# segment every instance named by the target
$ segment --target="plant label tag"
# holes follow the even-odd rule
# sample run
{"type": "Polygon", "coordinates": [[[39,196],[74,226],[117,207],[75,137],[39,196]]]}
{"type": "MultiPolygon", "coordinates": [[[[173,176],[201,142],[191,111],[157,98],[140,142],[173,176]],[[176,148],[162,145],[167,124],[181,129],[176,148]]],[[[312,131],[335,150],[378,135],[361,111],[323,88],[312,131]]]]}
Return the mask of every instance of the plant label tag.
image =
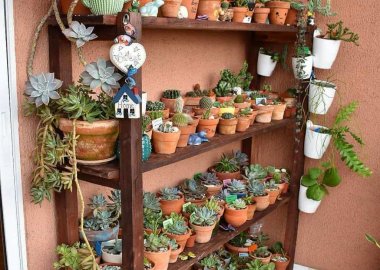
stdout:
{"type": "Polygon", "coordinates": [[[164,229],[167,229],[168,226],[173,224],[173,219],[171,218],[169,219],[168,219],[164,221],[163,220],[163,225],[164,229]]]}
{"type": "Polygon", "coordinates": [[[239,253],[239,256],[240,258],[245,257],[249,257],[249,254],[247,253],[239,253]]]}
{"type": "Polygon", "coordinates": [[[231,183],[231,179],[227,179],[223,180],[223,184],[225,188],[228,184],[230,184],[231,183]]]}
{"type": "Polygon", "coordinates": [[[152,121],[152,128],[155,130],[157,130],[162,123],[163,125],[163,121],[162,118],[158,118],[153,120],[152,121]]]}
{"type": "Polygon", "coordinates": [[[255,98],[255,101],[256,105],[263,104],[265,104],[267,100],[265,97],[261,97],[263,98],[255,98]]]}
{"type": "Polygon", "coordinates": [[[188,207],[191,203],[192,202],[188,202],[182,205],[182,211],[185,212],[187,205],[188,207]]]}
{"type": "Polygon", "coordinates": [[[226,196],[226,203],[228,204],[233,203],[236,199],[237,201],[237,195],[235,194],[231,195],[226,196]]]}

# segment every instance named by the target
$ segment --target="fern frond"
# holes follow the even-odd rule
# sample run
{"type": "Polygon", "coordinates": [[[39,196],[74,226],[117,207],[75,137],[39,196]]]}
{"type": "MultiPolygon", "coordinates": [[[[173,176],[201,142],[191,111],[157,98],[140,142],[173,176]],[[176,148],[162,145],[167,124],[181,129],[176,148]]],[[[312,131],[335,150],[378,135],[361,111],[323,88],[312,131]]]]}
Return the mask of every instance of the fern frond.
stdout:
{"type": "Polygon", "coordinates": [[[358,106],[358,102],[356,101],[354,101],[340,108],[337,114],[334,125],[336,126],[340,124],[345,121],[349,120],[352,114],[354,113],[358,106]]]}

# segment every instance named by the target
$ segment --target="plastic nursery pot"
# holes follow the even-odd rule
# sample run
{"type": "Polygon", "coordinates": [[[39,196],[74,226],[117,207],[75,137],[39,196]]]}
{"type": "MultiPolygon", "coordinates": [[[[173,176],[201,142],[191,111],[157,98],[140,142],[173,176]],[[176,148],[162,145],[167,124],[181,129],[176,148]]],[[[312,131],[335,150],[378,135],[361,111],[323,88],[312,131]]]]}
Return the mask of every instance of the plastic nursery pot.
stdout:
{"type": "Polygon", "coordinates": [[[234,98],[231,96],[226,96],[224,97],[216,97],[216,101],[221,102],[219,103],[224,103],[232,100],[234,98]]]}
{"type": "Polygon", "coordinates": [[[270,23],[273,24],[280,25],[284,25],[288,12],[290,8],[290,2],[278,1],[271,1],[267,3],[266,2],[266,7],[270,8],[269,19],[270,23]]]}
{"type": "Polygon", "coordinates": [[[244,117],[242,116],[238,118],[238,123],[236,129],[237,132],[242,132],[246,131],[249,127],[251,122],[251,119],[248,117],[244,117]]]}
{"type": "Polygon", "coordinates": [[[248,11],[248,8],[246,7],[233,7],[233,17],[232,21],[234,22],[243,23],[243,21],[248,11]]]}
{"type": "Polygon", "coordinates": [[[276,189],[266,189],[265,191],[268,193],[269,197],[269,204],[271,205],[275,204],[276,201],[280,193],[280,189],[278,188],[276,189]]]}
{"type": "Polygon", "coordinates": [[[271,258],[271,260],[275,265],[275,269],[278,270],[286,270],[290,262],[290,258],[289,256],[285,256],[287,259],[288,260],[284,262],[280,261],[272,260],[277,256],[284,256],[280,254],[273,254],[271,258]]]}
{"type": "Polygon", "coordinates": [[[250,113],[248,117],[250,118],[250,126],[252,126],[254,124],[256,117],[258,113],[258,110],[252,110],[251,115],[250,113]]]}
{"type": "Polygon", "coordinates": [[[270,9],[268,8],[264,8],[258,7],[254,9],[253,19],[255,23],[258,23],[265,24],[267,20],[268,16],[270,12],[270,9]]]}
{"type": "Polygon", "coordinates": [[[227,205],[224,213],[224,217],[225,221],[234,227],[239,227],[244,224],[247,220],[247,216],[248,210],[247,206],[245,209],[234,209],[227,205]]]}
{"type": "MultiPolygon", "coordinates": [[[[182,206],[185,202],[183,193],[179,193],[180,197],[179,199],[171,200],[165,200],[161,198],[160,201],[160,205],[162,212],[163,216],[168,216],[173,212],[179,214],[180,214],[182,210],[182,206]]],[[[160,196],[161,194],[159,193],[156,195],[160,196]]]]}
{"type": "Polygon", "coordinates": [[[175,152],[180,136],[180,131],[170,133],[166,133],[154,130],[153,131],[153,144],[154,150],[156,153],[163,154],[171,154],[175,152]]]}
{"type": "MultiPolygon", "coordinates": [[[[85,229],[85,233],[87,238],[89,242],[103,242],[111,240],[117,238],[119,229],[119,225],[118,223],[115,227],[107,229],[108,230],[99,231],[95,231],[87,229],[85,229]]],[[[81,232],[80,235],[80,239],[83,240],[83,236],[81,232]]]]}
{"type": "MultiPolygon", "coordinates": [[[[79,137],[77,140],[76,151],[77,158],[78,163],[93,164],[98,164],[105,163],[114,159],[115,157],[115,148],[119,131],[119,125],[118,120],[101,120],[90,123],[86,121],[80,121],[76,120],[76,132],[79,137]]],[[[59,129],[66,134],[73,131],[73,121],[62,117],[59,121],[59,129]]]]}
{"type": "Polygon", "coordinates": [[[256,117],[255,121],[259,123],[270,123],[272,119],[272,115],[274,110],[274,106],[272,105],[266,105],[264,106],[256,106],[254,107],[258,109],[258,113],[256,117]]]}
{"type": "Polygon", "coordinates": [[[253,199],[256,203],[256,211],[262,211],[266,209],[269,205],[269,194],[268,194],[264,196],[258,196],[253,198],[253,199]]]}
{"type": "Polygon", "coordinates": [[[184,127],[178,127],[181,133],[180,136],[177,146],[177,147],[182,148],[187,146],[190,134],[191,134],[195,133],[196,127],[197,126],[192,125],[188,125],[184,127]]]}
{"type": "Polygon", "coordinates": [[[256,259],[260,260],[262,263],[263,264],[269,264],[270,262],[270,260],[272,255],[271,252],[269,256],[264,258],[258,257],[257,257],[254,255],[251,256],[255,259],[256,259]]]}
{"type": "Polygon", "coordinates": [[[162,15],[165,17],[177,18],[179,9],[181,5],[182,0],[164,0],[164,5],[161,7],[162,15]]]}
{"type": "Polygon", "coordinates": [[[181,252],[183,251],[184,247],[183,248],[180,244],[178,248],[179,249],[173,250],[171,250],[170,256],[169,263],[173,263],[177,262],[178,257],[181,252]]]}
{"type": "Polygon", "coordinates": [[[189,228],[187,232],[185,233],[187,234],[179,235],[173,234],[166,232],[165,232],[167,236],[171,239],[175,239],[178,244],[179,244],[181,248],[181,253],[185,247],[185,246],[187,242],[190,237],[191,233],[191,231],[189,228]]]}
{"type": "Polygon", "coordinates": [[[292,8],[291,7],[288,11],[288,13],[285,21],[285,25],[291,25],[296,26],[297,24],[297,10],[292,8]]]}
{"type": "MultiPolygon", "coordinates": [[[[89,9],[85,6],[83,5],[81,1],[78,1],[78,2],[74,10],[73,15],[88,15],[91,13],[89,9]]],[[[60,1],[61,9],[61,13],[63,14],[67,14],[70,6],[72,2],[72,0],[62,0],[60,1]]]]}
{"type": "Polygon", "coordinates": [[[215,118],[217,119],[200,119],[197,127],[197,131],[204,131],[206,132],[206,136],[207,138],[211,138],[215,136],[216,129],[219,122],[219,118],[215,118]]]}
{"type": "Polygon", "coordinates": [[[307,198],[306,191],[307,193],[307,187],[300,185],[299,195],[298,202],[298,207],[301,212],[307,213],[311,214],[316,212],[321,203],[321,201],[317,201],[307,198]]]}
{"type": "Polygon", "coordinates": [[[259,53],[257,65],[257,73],[262,76],[269,77],[271,76],[276,66],[277,62],[272,60],[271,56],[269,55],[264,54],[260,52],[259,53]]]}
{"type": "Polygon", "coordinates": [[[208,16],[208,20],[213,21],[217,21],[218,19],[218,15],[219,15],[218,11],[221,5],[221,1],[219,0],[199,0],[198,8],[197,13],[198,16],[206,15],[208,16]]]}
{"type": "Polygon", "coordinates": [[[308,56],[303,59],[303,58],[292,57],[292,65],[293,73],[296,79],[306,79],[310,78],[312,72],[313,62],[313,56],[308,56]],[[298,64],[298,68],[297,66],[298,64]]]}
{"type": "MultiPolygon", "coordinates": [[[[196,116],[203,115],[203,113],[207,110],[205,109],[200,108],[196,107],[198,108],[193,108],[193,110],[196,116]]],[[[216,108],[211,108],[210,113],[211,111],[211,114],[215,116],[219,115],[220,108],[218,108],[214,107],[216,108]]]]}
{"type": "Polygon", "coordinates": [[[82,3],[91,10],[91,13],[95,15],[116,15],[117,13],[122,11],[124,4],[127,1],[125,0],[82,0],[82,3]]]}
{"type": "Polygon", "coordinates": [[[256,203],[252,204],[247,205],[248,210],[247,211],[247,220],[252,220],[255,212],[256,210],[256,203]]]}
{"type": "Polygon", "coordinates": [[[195,243],[196,236],[196,232],[192,232],[192,233],[188,239],[186,243],[186,247],[191,248],[189,247],[194,247],[195,243]]]}
{"type": "Polygon", "coordinates": [[[323,115],[327,113],[333,101],[336,91],[336,85],[327,81],[313,80],[310,84],[309,91],[308,104],[309,110],[311,113],[323,115]]]}
{"type": "Polygon", "coordinates": [[[238,123],[238,119],[237,118],[227,119],[223,119],[221,118],[218,125],[218,133],[225,135],[229,135],[237,133],[236,132],[236,128],[238,123]]]}
{"type": "Polygon", "coordinates": [[[313,125],[313,124],[309,119],[306,124],[306,132],[304,146],[304,155],[310,158],[315,159],[321,159],[329,144],[331,139],[331,135],[318,132],[316,132],[320,129],[325,129],[327,128],[319,125],[313,125]]]}
{"type": "MultiPolygon", "coordinates": [[[[186,7],[186,8],[188,12],[188,19],[195,19],[196,17],[197,12],[199,3],[199,0],[182,0],[182,1],[181,5],[186,7]]],[[[186,99],[185,101],[185,105],[189,105],[191,104],[186,104],[186,99]]],[[[198,100],[198,104],[199,106],[199,102],[198,100]]],[[[200,98],[199,99],[200,101],[200,98]]]]}
{"type": "Polygon", "coordinates": [[[102,242],[101,247],[102,255],[101,255],[103,262],[109,263],[120,264],[122,263],[122,253],[118,254],[116,254],[108,253],[105,249],[104,251],[104,246],[108,245],[111,246],[115,243],[116,240],[114,239],[106,242],[102,242]]]}
{"type": "Polygon", "coordinates": [[[319,36],[314,36],[313,41],[313,66],[317,68],[324,69],[330,69],[332,66],[336,58],[339,51],[341,41],[339,40],[332,40],[323,38],[319,36]]]}
{"type": "Polygon", "coordinates": [[[189,223],[192,228],[196,233],[195,242],[198,243],[206,243],[210,241],[212,234],[212,232],[216,224],[214,224],[210,226],[200,226],[193,224],[189,223]]]}
{"type": "Polygon", "coordinates": [[[169,263],[171,251],[170,246],[169,249],[165,252],[156,252],[144,251],[144,256],[155,264],[155,270],[167,270],[169,263]]]}
{"type": "Polygon", "coordinates": [[[274,105],[273,104],[274,108],[272,115],[272,120],[282,120],[284,117],[284,113],[286,108],[286,104],[284,103],[282,104],[278,104],[274,105]]]}

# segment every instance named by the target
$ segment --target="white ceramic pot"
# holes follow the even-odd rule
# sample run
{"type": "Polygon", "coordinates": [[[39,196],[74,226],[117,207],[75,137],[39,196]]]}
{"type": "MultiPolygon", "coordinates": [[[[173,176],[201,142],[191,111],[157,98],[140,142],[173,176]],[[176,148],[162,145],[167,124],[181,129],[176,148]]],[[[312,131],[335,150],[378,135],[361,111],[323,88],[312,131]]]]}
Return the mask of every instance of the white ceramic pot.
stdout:
{"type": "Polygon", "coordinates": [[[317,132],[315,130],[318,128],[325,128],[326,130],[326,127],[317,125],[313,125],[313,123],[309,120],[308,119],[306,126],[306,132],[304,146],[304,155],[307,157],[314,159],[321,159],[329,144],[331,139],[331,135],[317,132]]]}
{"type": "Polygon", "coordinates": [[[109,240],[111,241],[104,242],[101,244],[102,256],[102,260],[105,262],[110,263],[121,264],[122,262],[122,253],[121,253],[117,255],[112,254],[107,252],[103,250],[103,247],[106,245],[113,245],[115,242],[115,240],[109,240]]]}
{"type": "Polygon", "coordinates": [[[313,41],[313,66],[317,68],[324,69],[330,69],[332,66],[337,56],[339,49],[341,41],[339,40],[333,40],[325,39],[320,37],[314,36],[313,41]]]}
{"type": "Polygon", "coordinates": [[[142,92],[142,115],[145,115],[146,110],[147,96],[148,96],[146,92],[142,92]]]}
{"type": "Polygon", "coordinates": [[[257,65],[257,73],[262,76],[270,77],[272,74],[276,66],[277,62],[272,60],[270,55],[266,55],[259,52],[258,60],[257,65]]]}
{"type": "Polygon", "coordinates": [[[312,56],[308,56],[304,58],[304,63],[302,63],[303,59],[302,58],[292,57],[292,66],[294,75],[296,79],[306,79],[310,78],[312,72],[313,62],[313,58],[312,56]],[[299,66],[297,69],[297,65],[299,61],[299,66]],[[298,76],[301,75],[303,76],[298,76]]]}
{"type": "Polygon", "coordinates": [[[336,89],[336,85],[333,84],[329,82],[317,80],[313,80],[315,81],[311,81],[309,89],[308,104],[309,110],[311,113],[324,115],[325,114],[326,114],[330,107],[333,101],[335,95],[336,89]],[[327,86],[322,86],[319,84],[325,85],[327,86]]]}
{"type": "Polygon", "coordinates": [[[301,212],[308,213],[310,214],[315,213],[319,206],[321,202],[322,201],[317,201],[310,199],[308,199],[306,195],[307,187],[300,185],[299,195],[298,200],[298,207],[301,212]]]}

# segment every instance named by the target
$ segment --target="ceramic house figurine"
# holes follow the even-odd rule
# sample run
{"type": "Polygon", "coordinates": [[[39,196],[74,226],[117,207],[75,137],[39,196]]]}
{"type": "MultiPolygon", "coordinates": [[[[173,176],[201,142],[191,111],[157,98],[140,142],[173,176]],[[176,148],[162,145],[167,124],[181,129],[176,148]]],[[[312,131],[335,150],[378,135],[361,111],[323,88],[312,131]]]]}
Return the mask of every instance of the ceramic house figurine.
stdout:
{"type": "Polygon", "coordinates": [[[154,0],[153,2],[149,2],[142,7],[140,9],[141,16],[146,17],[157,17],[158,11],[158,10],[164,3],[164,1],[162,0],[154,0]]]}
{"type": "Polygon", "coordinates": [[[133,87],[132,91],[126,91],[121,97],[115,104],[115,114],[116,118],[123,118],[128,117],[129,119],[133,119],[140,118],[140,107],[139,105],[141,100],[138,94],[138,89],[133,87]]]}
{"type": "Polygon", "coordinates": [[[189,14],[188,16],[188,11],[186,7],[184,6],[180,6],[177,17],[180,19],[188,18],[189,14]]]}

